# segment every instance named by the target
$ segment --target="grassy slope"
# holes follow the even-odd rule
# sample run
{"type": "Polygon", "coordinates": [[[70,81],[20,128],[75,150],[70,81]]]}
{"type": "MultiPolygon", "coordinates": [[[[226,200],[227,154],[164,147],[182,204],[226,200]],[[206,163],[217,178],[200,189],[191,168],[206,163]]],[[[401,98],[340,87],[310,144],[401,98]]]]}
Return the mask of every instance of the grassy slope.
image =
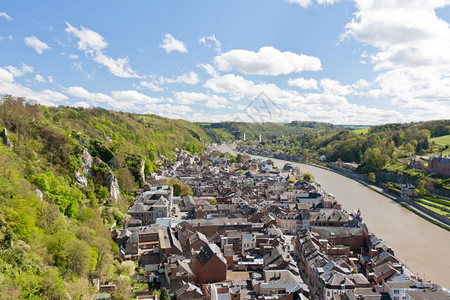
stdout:
{"type": "MultiPolygon", "coordinates": [[[[440,146],[448,146],[448,148],[442,152],[443,154],[444,155],[450,155],[450,135],[446,135],[440,137],[432,138],[431,141],[440,146]]],[[[441,152],[435,152],[437,153],[432,153],[435,155],[439,155],[441,152]]]]}

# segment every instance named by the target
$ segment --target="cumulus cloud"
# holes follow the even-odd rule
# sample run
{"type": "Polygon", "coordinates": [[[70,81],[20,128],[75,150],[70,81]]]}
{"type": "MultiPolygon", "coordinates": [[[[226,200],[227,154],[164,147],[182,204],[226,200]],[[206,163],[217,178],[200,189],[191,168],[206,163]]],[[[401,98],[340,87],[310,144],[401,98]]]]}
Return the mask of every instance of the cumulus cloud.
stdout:
{"type": "Polygon", "coordinates": [[[196,66],[202,69],[209,75],[212,77],[217,77],[219,76],[218,73],[212,65],[208,64],[199,64],[196,66]]]}
{"type": "Polygon", "coordinates": [[[43,83],[47,81],[39,74],[36,74],[35,78],[34,79],[38,82],[43,83]]]}
{"type": "Polygon", "coordinates": [[[292,3],[298,4],[304,8],[308,8],[308,5],[309,7],[312,3],[312,0],[286,0],[287,2],[292,3]]]}
{"type": "Polygon", "coordinates": [[[14,75],[6,69],[0,68],[0,94],[7,94],[19,97],[24,97],[29,100],[35,101],[43,105],[52,106],[65,103],[63,101],[67,99],[67,96],[59,92],[47,89],[39,91],[35,91],[18,83],[14,79],[14,75]]]}
{"type": "Polygon", "coordinates": [[[28,73],[32,73],[34,72],[34,68],[23,63],[22,62],[22,66],[19,68],[12,66],[6,66],[6,69],[15,77],[20,77],[28,73]]]}
{"type": "Polygon", "coordinates": [[[36,76],[34,78],[35,81],[42,83],[53,83],[54,81],[53,77],[51,76],[47,76],[49,77],[45,78],[39,74],[36,74],[36,76]]]}
{"type": "Polygon", "coordinates": [[[219,108],[224,108],[228,102],[225,97],[212,94],[208,94],[195,92],[187,92],[181,91],[183,92],[174,92],[175,101],[179,104],[193,104],[197,102],[204,101],[206,107],[218,109],[219,108]]]}
{"type": "Polygon", "coordinates": [[[174,51],[182,53],[187,53],[188,51],[185,44],[181,41],[175,38],[170,34],[165,34],[162,40],[162,44],[158,45],[166,51],[166,53],[170,53],[174,51]]]}
{"type": "Polygon", "coordinates": [[[71,96],[84,100],[92,107],[97,106],[101,103],[104,105],[108,105],[112,109],[128,111],[141,112],[146,110],[148,105],[164,102],[168,102],[168,99],[151,97],[134,90],[119,90],[111,91],[110,95],[103,93],[99,93],[91,92],[80,86],[74,86],[67,88],[66,93],[71,96]]]}
{"type": "Polygon", "coordinates": [[[219,55],[214,58],[214,61],[218,69],[222,71],[237,70],[245,74],[270,75],[283,75],[293,73],[299,73],[303,71],[316,71],[321,70],[321,63],[319,58],[302,54],[297,54],[289,51],[283,52],[273,47],[261,47],[258,52],[255,52],[247,50],[233,50],[219,55]]]}
{"type": "MultiPolygon", "coordinates": [[[[387,110],[372,108],[362,105],[351,103],[347,98],[358,94],[352,87],[352,85],[344,85],[338,81],[325,78],[320,81],[320,85],[321,91],[310,93],[301,93],[295,90],[283,89],[272,83],[256,83],[248,79],[232,74],[228,74],[214,78],[211,78],[205,82],[204,86],[213,92],[218,94],[222,94],[229,99],[240,100],[239,103],[243,103],[247,98],[251,101],[259,101],[260,95],[264,95],[265,99],[265,103],[274,103],[277,113],[267,114],[262,117],[265,121],[280,122],[284,122],[294,120],[322,120],[339,124],[379,124],[385,122],[401,122],[406,120],[400,113],[394,110],[387,110]]],[[[259,120],[258,115],[261,112],[257,109],[249,110],[245,105],[239,104],[238,106],[242,113],[236,113],[235,118],[247,121],[252,121],[259,120]]],[[[209,121],[214,120],[215,116],[205,116],[201,120],[209,117],[209,121]]],[[[263,102],[260,106],[264,107],[263,102]]]]}
{"type": "Polygon", "coordinates": [[[411,118],[416,117],[420,113],[425,117],[435,111],[450,111],[450,56],[450,27],[448,23],[437,16],[435,10],[450,4],[450,1],[439,1],[417,0],[406,1],[398,0],[382,0],[375,2],[371,1],[355,0],[357,11],[350,22],[346,26],[342,39],[351,38],[374,47],[374,53],[369,54],[363,53],[364,57],[368,57],[374,66],[374,70],[380,72],[367,95],[374,97],[382,97],[391,99],[393,104],[400,107],[409,109],[411,118]]]}
{"type": "Polygon", "coordinates": [[[328,94],[339,95],[348,95],[352,93],[353,91],[352,87],[347,85],[343,85],[343,84],[336,80],[331,79],[327,78],[321,79],[320,84],[320,85],[324,92],[328,94]]]}
{"type": "MultiPolygon", "coordinates": [[[[299,4],[301,6],[306,9],[307,8],[313,4],[313,0],[286,0],[286,2],[291,3],[299,4]]],[[[322,5],[331,5],[335,3],[340,2],[340,0],[316,0],[317,4],[322,5]]]]}
{"type": "Polygon", "coordinates": [[[165,90],[163,89],[165,88],[161,87],[154,82],[152,81],[141,81],[140,84],[142,87],[147,88],[154,92],[157,92],[165,90]]]}
{"type": "Polygon", "coordinates": [[[79,50],[84,51],[86,55],[92,58],[96,62],[106,67],[109,71],[109,72],[118,77],[129,78],[140,78],[136,71],[133,70],[129,64],[128,58],[122,58],[114,59],[104,54],[104,50],[107,48],[108,44],[104,38],[98,33],[90,29],[84,27],[76,28],[66,21],[66,28],[65,30],[69,35],[74,36],[78,39],[77,45],[79,50]]]}
{"type": "Polygon", "coordinates": [[[43,54],[44,49],[45,50],[49,50],[52,48],[49,46],[44,42],[43,42],[36,37],[34,36],[30,36],[32,37],[28,37],[24,38],[25,44],[30,47],[34,49],[38,54],[43,54]]]}
{"type": "Polygon", "coordinates": [[[142,86],[148,88],[153,91],[161,91],[165,89],[160,86],[161,85],[165,84],[182,83],[190,85],[194,85],[198,84],[200,80],[198,74],[192,71],[188,73],[184,73],[178,76],[169,78],[161,76],[157,79],[156,78],[150,81],[143,81],[139,84],[142,86]]]}
{"type": "Polygon", "coordinates": [[[214,47],[215,50],[219,52],[223,49],[221,47],[221,43],[215,36],[215,34],[210,35],[212,36],[207,36],[201,37],[198,42],[206,47],[210,48],[214,47]]]}
{"type": "Polygon", "coordinates": [[[302,77],[294,79],[289,79],[288,81],[288,85],[291,86],[299,87],[302,89],[316,89],[318,88],[318,84],[317,80],[312,78],[308,79],[302,77]]]}
{"type": "Polygon", "coordinates": [[[0,18],[4,18],[8,21],[11,21],[12,20],[12,16],[11,18],[7,13],[3,12],[0,12],[0,18]]]}

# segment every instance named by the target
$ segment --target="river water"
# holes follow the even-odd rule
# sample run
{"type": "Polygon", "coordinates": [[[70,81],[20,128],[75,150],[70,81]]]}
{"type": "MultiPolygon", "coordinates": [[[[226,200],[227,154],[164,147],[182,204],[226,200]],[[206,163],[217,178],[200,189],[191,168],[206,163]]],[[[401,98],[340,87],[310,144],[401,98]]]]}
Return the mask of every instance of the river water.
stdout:
{"type": "MultiPolygon", "coordinates": [[[[320,183],[324,190],[334,195],[343,208],[348,211],[360,208],[363,220],[374,234],[386,242],[393,249],[395,254],[408,268],[422,279],[428,280],[450,289],[450,232],[430,223],[399,205],[390,199],[373,191],[356,181],[333,172],[312,166],[299,163],[292,163],[300,168],[304,172],[309,171],[315,176],[315,181],[320,183]]],[[[228,145],[222,145],[217,148],[222,152],[237,153],[228,145]]],[[[277,167],[282,168],[287,161],[271,158],[277,167]]],[[[266,158],[255,156],[251,156],[257,158],[266,158]]]]}

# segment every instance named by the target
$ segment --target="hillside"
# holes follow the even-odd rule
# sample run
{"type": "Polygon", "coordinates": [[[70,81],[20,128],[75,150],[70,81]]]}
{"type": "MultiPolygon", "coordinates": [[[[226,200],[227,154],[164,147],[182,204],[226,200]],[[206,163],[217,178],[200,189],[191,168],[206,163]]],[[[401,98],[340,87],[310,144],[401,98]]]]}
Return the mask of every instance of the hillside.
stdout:
{"type": "Polygon", "coordinates": [[[110,240],[109,229],[123,224],[125,213],[133,199],[132,195],[136,187],[143,181],[143,177],[165,160],[173,161],[176,148],[182,147],[191,152],[199,152],[205,149],[204,143],[211,140],[198,125],[182,120],[172,120],[152,115],[141,115],[109,111],[100,108],[82,109],[65,107],[51,108],[29,103],[24,100],[5,96],[0,103],[0,141],[8,142],[0,144],[0,299],[61,299],[70,294],[73,299],[91,299],[92,291],[87,280],[94,278],[114,280],[121,272],[117,258],[118,246],[110,240]]]}
{"type": "Polygon", "coordinates": [[[320,130],[328,130],[336,128],[335,126],[329,123],[325,123],[308,121],[294,121],[290,123],[273,123],[269,122],[263,123],[233,122],[207,123],[199,123],[199,126],[213,139],[217,142],[224,141],[243,140],[245,132],[246,136],[246,140],[258,140],[260,133],[263,140],[270,140],[285,135],[289,135],[310,132],[320,130]]]}
{"type": "MultiPolygon", "coordinates": [[[[326,162],[334,163],[338,161],[343,162],[354,162],[359,165],[355,172],[367,175],[373,172],[372,181],[394,185],[407,182],[418,185],[425,185],[427,190],[444,195],[450,195],[450,181],[447,175],[430,174],[425,171],[408,167],[412,157],[448,154],[449,148],[450,120],[438,120],[433,121],[396,124],[386,124],[363,129],[338,127],[332,129],[307,132],[301,134],[277,137],[262,143],[262,147],[269,148],[276,152],[300,156],[304,159],[319,162],[320,157],[325,158],[326,162]]],[[[426,166],[427,162],[423,157],[422,161],[426,166]]],[[[250,141],[246,144],[255,143],[250,141]]]]}

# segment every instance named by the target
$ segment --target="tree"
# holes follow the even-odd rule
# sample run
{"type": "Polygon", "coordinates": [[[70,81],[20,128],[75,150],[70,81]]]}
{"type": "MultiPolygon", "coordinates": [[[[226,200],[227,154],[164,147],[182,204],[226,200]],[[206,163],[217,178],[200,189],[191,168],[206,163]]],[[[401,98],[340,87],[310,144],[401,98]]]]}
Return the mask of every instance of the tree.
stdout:
{"type": "Polygon", "coordinates": [[[112,295],[112,299],[117,300],[123,300],[130,299],[132,295],[131,290],[131,281],[129,277],[124,275],[121,275],[117,278],[116,283],[116,288],[114,294],[112,295]]]}
{"type": "Polygon", "coordinates": [[[307,172],[303,174],[302,179],[305,181],[309,182],[314,180],[314,177],[311,172],[307,172]]]}
{"type": "Polygon", "coordinates": [[[166,288],[161,288],[161,300],[170,300],[170,296],[166,288]]]}
{"type": "Polygon", "coordinates": [[[133,261],[123,261],[119,266],[119,268],[118,268],[121,275],[125,275],[130,277],[134,275],[135,273],[135,265],[133,261]]]}
{"type": "Polygon", "coordinates": [[[412,155],[414,152],[414,147],[411,143],[407,143],[405,146],[405,151],[410,155],[412,155]]]}
{"type": "Polygon", "coordinates": [[[425,196],[427,195],[427,191],[425,187],[425,180],[421,179],[423,180],[420,180],[418,187],[418,192],[420,196],[425,196]]]}
{"type": "Polygon", "coordinates": [[[371,183],[376,183],[376,176],[374,172],[370,172],[368,175],[368,181],[371,183]]]}
{"type": "Polygon", "coordinates": [[[120,188],[122,188],[125,193],[128,194],[132,192],[136,185],[132,172],[127,168],[123,169],[117,173],[118,185],[119,183],[120,188]]]}

